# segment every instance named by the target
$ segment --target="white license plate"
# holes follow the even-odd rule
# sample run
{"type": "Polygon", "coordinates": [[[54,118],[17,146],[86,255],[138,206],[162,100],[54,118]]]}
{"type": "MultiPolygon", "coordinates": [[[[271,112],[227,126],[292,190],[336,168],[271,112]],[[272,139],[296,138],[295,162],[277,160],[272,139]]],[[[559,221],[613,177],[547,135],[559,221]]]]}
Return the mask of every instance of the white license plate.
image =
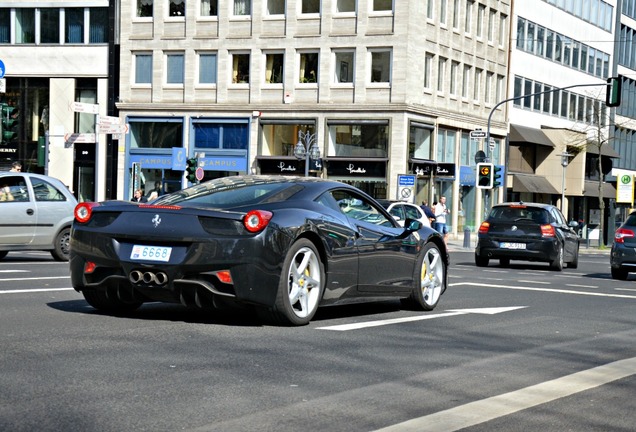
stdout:
{"type": "Polygon", "coordinates": [[[500,248],[505,249],[526,249],[526,244],[524,243],[517,243],[504,242],[500,243],[500,248]]]}
{"type": "Polygon", "coordinates": [[[154,261],[167,262],[169,261],[172,249],[171,247],[148,246],[140,245],[134,245],[130,257],[131,260],[137,260],[154,261]]]}

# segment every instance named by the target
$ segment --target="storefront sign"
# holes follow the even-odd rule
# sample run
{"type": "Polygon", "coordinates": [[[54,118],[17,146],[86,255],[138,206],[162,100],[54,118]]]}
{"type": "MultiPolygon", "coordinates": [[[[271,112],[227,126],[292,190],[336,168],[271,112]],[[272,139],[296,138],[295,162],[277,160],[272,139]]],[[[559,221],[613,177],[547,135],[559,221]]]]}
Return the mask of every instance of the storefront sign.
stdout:
{"type": "Polygon", "coordinates": [[[304,170],[301,166],[299,160],[293,159],[292,160],[286,159],[259,159],[259,163],[260,169],[261,174],[270,174],[291,175],[295,175],[304,174],[304,170]]]}
{"type": "Polygon", "coordinates": [[[476,186],[476,174],[475,167],[461,165],[460,168],[460,185],[465,186],[476,186]]]}
{"type": "MultiPolygon", "coordinates": [[[[199,159],[199,166],[203,167],[205,171],[226,171],[247,172],[247,162],[245,158],[239,157],[206,157],[199,159]]],[[[130,163],[140,163],[144,169],[164,169],[173,170],[174,164],[172,155],[140,155],[136,154],[130,156],[130,163]]],[[[178,171],[181,169],[175,169],[178,171]]]]}
{"type": "Polygon", "coordinates": [[[12,144],[7,144],[5,145],[0,145],[0,154],[13,154],[18,152],[18,148],[16,143],[14,147],[14,145],[12,144]]]}
{"type": "Polygon", "coordinates": [[[380,161],[363,161],[329,160],[327,166],[327,171],[329,176],[346,177],[356,178],[357,177],[386,177],[386,163],[384,160],[380,161]]]}
{"type": "Polygon", "coordinates": [[[437,177],[455,178],[456,174],[456,167],[454,163],[438,163],[434,174],[436,178],[437,177]]]}

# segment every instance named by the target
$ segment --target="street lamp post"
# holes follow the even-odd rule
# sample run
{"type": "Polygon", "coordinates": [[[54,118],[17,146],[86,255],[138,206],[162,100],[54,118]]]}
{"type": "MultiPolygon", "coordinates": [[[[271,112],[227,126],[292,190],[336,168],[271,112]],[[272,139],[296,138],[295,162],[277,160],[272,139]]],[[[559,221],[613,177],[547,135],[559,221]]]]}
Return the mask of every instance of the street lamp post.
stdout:
{"type": "Polygon", "coordinates": [[[312,134],[308,131],[306,132],[298,131],[298,137],[299,139],[294,149],[294,154],[296,158],[300,160],[305,159],[305,177],[309,177],[309,169],[310,159],[320,159],[320,150],[316,143],[316,134],[312,134]]]}
{"type": "Polygon", "coordinates": [[[569,157],[573,156],[574,155],[568,153],[564,150],[559,156],[561,156],[561,164],[563,168],[562,175],[562,186],[561,207],[561,211],[563,214],[564,210],[565,192],[566,187],[565,186],[566,170],[569,163],[569,157]]]}

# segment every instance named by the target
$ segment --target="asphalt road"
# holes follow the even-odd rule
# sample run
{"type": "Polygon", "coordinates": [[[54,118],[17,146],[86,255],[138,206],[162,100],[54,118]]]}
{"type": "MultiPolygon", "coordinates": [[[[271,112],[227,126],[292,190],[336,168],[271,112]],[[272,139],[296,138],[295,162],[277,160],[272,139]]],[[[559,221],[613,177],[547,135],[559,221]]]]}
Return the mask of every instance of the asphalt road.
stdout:
{"type": "Polygon", "coordinates": [[[627,281],[611,281],[607,254],[582,253],[579,268],[555,272],[543,264],[512,263],[507,269],[493,263],[487,268],[475,268],[471,251],[453,246],[450,285],[436,310],[425,314],[402,310],[396,301],[321,309],[312,324],[298,329],[265,325],[250,315],[236,310],[213,316],[176,305],[146,304],[136,314],[123,318],[96,313],[70,286],[67,264],[54,262],[47,253],[10,254],[0,262],[0,431],[81,431],[414,431],[537,431],[632,431],[636,420],[632,402],[636,383],[636,276],[627,281]]]}

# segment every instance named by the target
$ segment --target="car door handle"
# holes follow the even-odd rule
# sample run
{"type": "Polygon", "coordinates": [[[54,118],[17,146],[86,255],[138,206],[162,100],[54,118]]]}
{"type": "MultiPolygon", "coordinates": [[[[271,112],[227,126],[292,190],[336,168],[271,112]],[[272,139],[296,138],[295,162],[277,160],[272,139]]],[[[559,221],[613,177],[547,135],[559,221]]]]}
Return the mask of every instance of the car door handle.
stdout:
{"type": "Polygon", "coordinates": [[[34,214],[34,210],[32,209],[27,209],[26,212],[28,215],[32,215],[34,214]]]}

